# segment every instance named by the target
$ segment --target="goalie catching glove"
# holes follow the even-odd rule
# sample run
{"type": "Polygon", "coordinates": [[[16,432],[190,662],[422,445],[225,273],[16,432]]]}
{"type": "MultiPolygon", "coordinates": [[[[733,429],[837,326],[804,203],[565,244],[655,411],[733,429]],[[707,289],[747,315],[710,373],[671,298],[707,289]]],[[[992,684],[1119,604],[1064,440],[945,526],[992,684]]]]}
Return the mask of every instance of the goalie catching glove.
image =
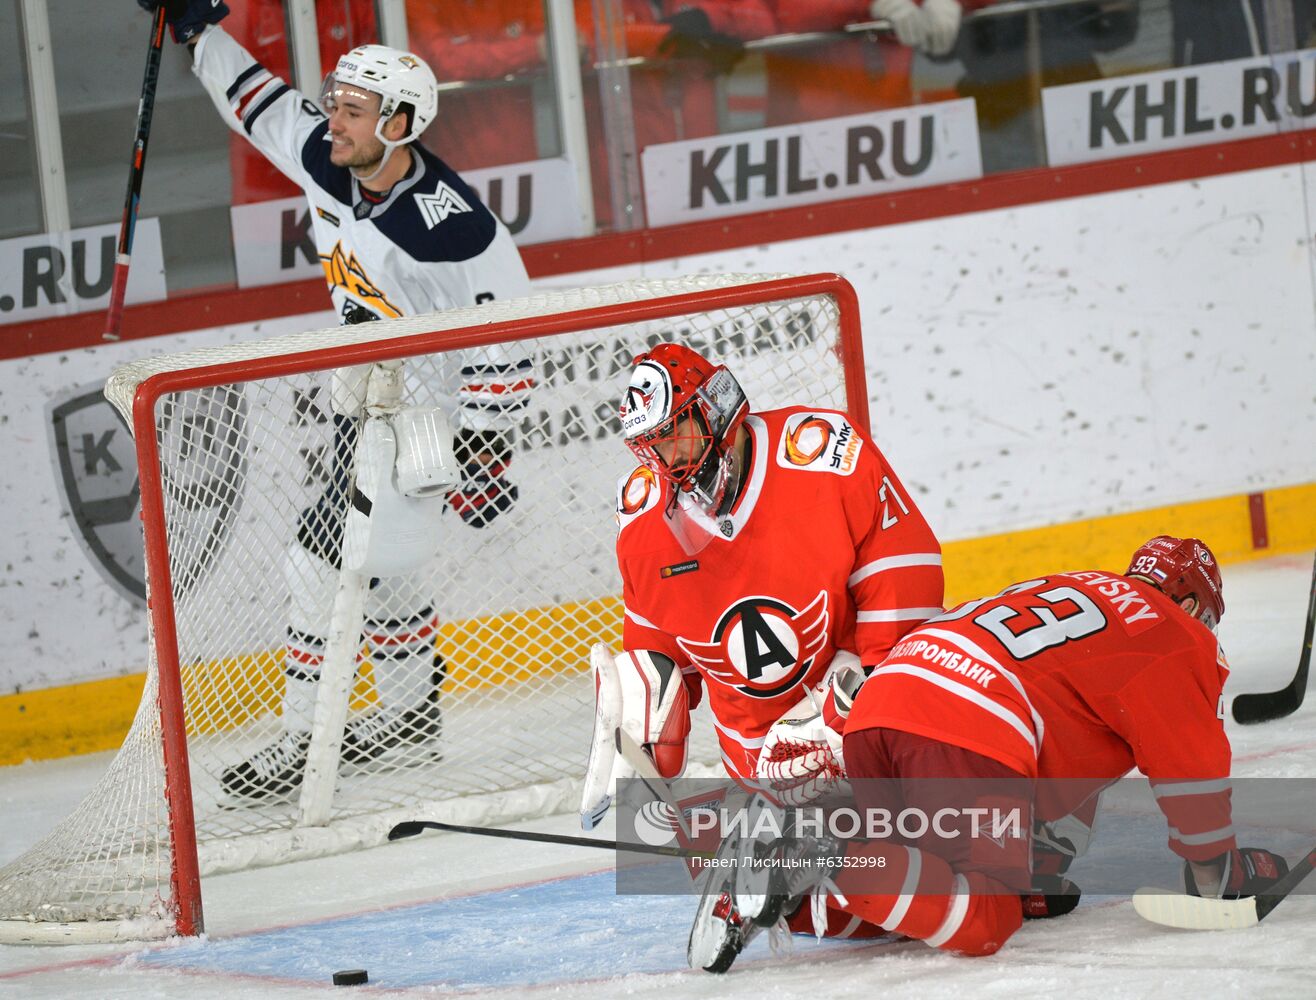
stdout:
{"type": "Polygon", "coordinates": [[[596,690],[596,710],[593,736],[582,796],[581,827],[590,831],[603,819],[614,797],[618,780],[635,776],[635,769],[619,753],[617,732],[621,729],[650,756],[661,777],[671,779],[684,771],[690,723],[689,693],[676,662],[663,654],[650,651],[626,651],[616,656],[605,644],[596,644],[591,650],[591,664],[596,690]]]}
{"type": "Polygon", "coordinates": [[[825,694],[820,696],[812,692],[769,729],[757,762],[756,776],[782,805],[798,806],[817,799],[837,789],[844,778],[842,732],[855,696],[865,677],[857,657],[845,651],[837,651],[822,688],[825,694]]]}

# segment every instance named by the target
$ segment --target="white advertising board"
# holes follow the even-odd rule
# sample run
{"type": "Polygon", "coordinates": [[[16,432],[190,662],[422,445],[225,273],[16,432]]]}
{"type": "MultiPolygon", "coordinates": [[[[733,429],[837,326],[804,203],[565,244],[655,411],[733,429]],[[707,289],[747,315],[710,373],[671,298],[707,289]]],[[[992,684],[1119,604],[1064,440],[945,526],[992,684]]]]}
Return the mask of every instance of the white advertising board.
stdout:
{"type": "Polygon", "coordinates": [[[1265,57],[1245,59],[1047,88],[1042,92],[1048,163],[1055,166],[1115,158],[1257,136],[1310,126],[1316,118],[1316,49],[1265,57]]]}
{"type": "Polygon", "coordinates": [[[660,226],[874,194],[980,177],[982,170],[974,101],[966,99],[650,146],[642,152],[643,185],[649,225],[660,226]]]}
{"type": "MultiPolygon", "coordinates": [[[[119,228],[118,223],[0,241],[0,325],[106,309],[113,278],[119,228]]],[[[157,218],[138,219],[135,230],[125,301],[130,304],[165,299],[166,289],[160,229],[157,218]]]]}

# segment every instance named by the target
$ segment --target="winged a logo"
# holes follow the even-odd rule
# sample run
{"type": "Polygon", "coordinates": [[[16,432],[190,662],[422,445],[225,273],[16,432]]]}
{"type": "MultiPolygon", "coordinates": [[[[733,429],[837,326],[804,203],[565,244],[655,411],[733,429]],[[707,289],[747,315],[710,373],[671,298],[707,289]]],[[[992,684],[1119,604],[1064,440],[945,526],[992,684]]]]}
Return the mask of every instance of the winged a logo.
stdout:
{"type": "Polygon", "coordinates": [[[798,685],[812,667],[816,656],[826,645],[829,634],[828,594],[822,589],[806,608],[799,611],[786,602],[767,596],[748,597],[737,602],[723,612],[715,626],[711,643],[677,637],[677,643],[706,676],[753,698],[771,698],[781,695],[798,685]]]}
{"type": "MultiPolygon", "coordinates": [[[[104,579],[124,597],[144,607],[146,603],[143,534],[140,518],[140,485],[132,435],[97,383],[68,390],[47,407],[47,424],[58,486],[79,543],[104,579]]],[[[170,545],[171,573],[176,594],[186,593],[203,577],[222,548],[240,504],[239,484],[244,468],[246,406],[240,389],[233,386],[182,393],[165,407],[159,437],[171,538],[186,537],[186,544],[170,545]]]]}

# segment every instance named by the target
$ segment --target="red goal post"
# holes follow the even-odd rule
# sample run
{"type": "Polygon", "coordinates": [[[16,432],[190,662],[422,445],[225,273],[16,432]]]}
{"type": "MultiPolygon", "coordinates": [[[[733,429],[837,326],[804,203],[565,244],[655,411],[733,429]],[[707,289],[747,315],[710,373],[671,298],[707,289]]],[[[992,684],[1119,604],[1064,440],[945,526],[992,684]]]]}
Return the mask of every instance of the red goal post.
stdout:
{"type": "MultiPolygon", "coordinates": [[[[799,402],[843,410],[867,429],[868,400],[856,295],[839,275],[805,276],[707,275],[557,291],[433,315],[342,327],[147,359],[115,369],[105,394],[131,420],[139,467],[149,601],[150,664],[138,717],[106,776],[71,815],[24,856],[0,869],[0,941],[89,941],[201,933],[201,876],[381,844],[389,825],[403,817],[486,824],[576,808],[593,698],[586,667],[589,644],[620,641],[620,587],[611,553],[615,482],[630,466],[615,416],[631,358],[659,340],[679,340],[730,365],[757,411],[799,402]],[[337,706],[337,734],[321,738],[319,714],[305,781],[286,801],[226,802],[220,774],[280,731],[289,585],[283,552],[296,535],[297,516],[321,494],[328,475],[323,448],[335,420],[325,387],[335,369],[401,360],[408,402],[448,406],[453,398],[446,370],[474,351],[517,342],[527,347],[538,383],[516,425],[510,470],[521,498],[489,526],[470,530],[448,510],[443,552],[397,592],[437,615],[433,682],[445,723],[434,748],[401,748],[399,758],[353,771],[334,755],[344,720],[380,710],[383,670],[362,637],[362,610],[327,647],[318,699],[337,706]]],[[[706,737],[692,759],[716,763],[715,743],[706,737]]]]}

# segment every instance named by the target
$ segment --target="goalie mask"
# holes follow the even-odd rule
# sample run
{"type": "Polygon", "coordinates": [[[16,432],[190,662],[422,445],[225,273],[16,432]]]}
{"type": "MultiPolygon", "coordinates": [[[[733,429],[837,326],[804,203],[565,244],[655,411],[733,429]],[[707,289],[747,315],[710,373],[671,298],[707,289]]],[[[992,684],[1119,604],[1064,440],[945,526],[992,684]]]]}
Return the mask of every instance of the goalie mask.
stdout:
{"type": "Polygon", "coordinates": [[[1187,598],[1194,599],[1194,607],[1189,613],[1214,632],[1223,614],[1222,580],[1215,557],[1203,542],[1195,538],[1182,539],[1163,535],[1151,539],[1136,550],[1124,575],[1142,579],[1152,584],[1180,605],[1187,598]]]}
{"type": "Polygon", "coordinates": [[[671,343],[659,345],[637,358],[620,412],[625,443],[639,461],[668,482],[681,501],[688,495],[708,514],[719,513],[735,481],[735,436],[748,412],[748,402],[737,380],[725,366],[715,365],[687,347],[671,343]]]}
{"type": "Polygon", "coordinates": [[[437,81],[430,67],[419,56],[386,46],[372,44],[357,47],[340,57],[334,70],[325,78],[320,95],[320,106],[328,113],[332,112],[341,98],[348,97],[365,98],[371,94],[380,96],[381,102],[374,135],[389,150],[417,139],[435,118],[437,111],[437,81]],[[411,112],[408,132],[399,140],[387,140],[383,134],[384,124],[407,104],[411,112]]]}

